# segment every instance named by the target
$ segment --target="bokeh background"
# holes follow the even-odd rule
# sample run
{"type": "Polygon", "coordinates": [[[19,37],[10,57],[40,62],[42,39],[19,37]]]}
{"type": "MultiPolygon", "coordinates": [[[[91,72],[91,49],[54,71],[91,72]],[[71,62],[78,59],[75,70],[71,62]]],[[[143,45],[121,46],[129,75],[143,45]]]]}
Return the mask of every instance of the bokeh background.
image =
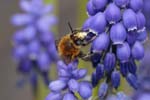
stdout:
{"type": "MultiPolygon", "coordinates": [[[[11,42],[12,36],[15,31],[15,28],[10,23],[10,17],[15,13],[21,12],[20,11],[19,4],[19,0],[0,0],[0,44],[0,100],[33,100],[34,98],[32,92],[32,90],[30,84],[26,84],[23,88],[17,88],[16,83],[17,80],[19,76],[18,75],[16,72],[16,66],[13,61],[12,54],[11,55],[12,46],[11,42]]],[[[46,0],[47,3],[52,2],[55,6],[55,11],[57,16],[59,20],[58,26],[58,30],[56,31],[62,35],[69,32],[70,31],[67,24],[67,21],[70,21],[73,27],[80,27],[87,16],[86,16],[84,3],[86,3],[86,0],[80,1],[82,0],[46,0]],[[80,14],[80,17],[78,17],[78,14],[80,14]],[[79,20],[80,18],[80,22],[79,20]]],[[[38,99],[40,100],[49,93],[47,92],[41,92],[42,97],[38,99]]]]}
{"type": "MultiPolygon", "coordinates": [[[[17,73],[16,72],[16,66],[11,55],[12,45],[11,41],[13,33],[14,33],[16,29],[11,25],[10,21],[10,17],[15,13],[16,13],[20,12],[19,3],[20,0],[0,0],[0,100],[35,100],[35,97],[33,96],[32,89],[31,85],[28,83],[21,88],[17,88],[16,83],[19,77],[17,73]]],[[[54,4],[55,8],[55,14],[59,20],[59,22],[56,27],[56,33],[58,37],[55,38],[58,38],[66,34],[70,31],[68,27],[67,22],[69,21],[74,28],[79,27],[81,27],[84,21],[87,17],[86,10],[86,4],[87,0],[44,0],[47,2],[45,3],[50,3],[54,4]]],[[[37,95],[36,100],[44,100],[44,98],[49,92],[48,88],[46,87],[41,83],[39,86],[38,93],[38,97],[37,95]]],[[[86,63],[81,62],[81,65],[78,65],[84,67],[89,66],[90,63],[86,63]]],[[[54,73],[54,77],[51,78],[54,79],[56,78],[56,73],[54,73]]],[[[55,68],[52,69],[55,70],[55,68]]],[[[89,68],[88,68],[89,70],[91,69],[89,68]]],[[[127,91],[129,90],[127,89],[126,89],[127,91]]]]}

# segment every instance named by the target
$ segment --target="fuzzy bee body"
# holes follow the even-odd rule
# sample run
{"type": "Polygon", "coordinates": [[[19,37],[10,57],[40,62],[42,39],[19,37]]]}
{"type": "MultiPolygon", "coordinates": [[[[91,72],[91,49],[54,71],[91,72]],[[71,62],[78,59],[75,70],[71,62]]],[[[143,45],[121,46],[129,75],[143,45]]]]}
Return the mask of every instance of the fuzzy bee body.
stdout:
{"type": "Polygon", "coordinates": [[[68,64],[69,63],[75,59],[77,56],[78,58],[78,56],[80,53],[80,47],[75,44],[72,40],[71,38],[70,40],[70,35],[71,34],[67,35],[61,38],[61,39],[58,44],[58,52],[60,56],[64,61],[64,62],[68,64]]]}
{"type": "Polygon", "coordinates": [[[84,30],[80,29],[76,30],[72,30],[72,28],[69,23],[70,28],[72,33],[70,34],[68,34],[64,36],[58,41],[57,40],[56,47],[58,51],[58,53],[62,59],[66,64],[68,64],[74,60],[78,57],[82,58],[82,59],[86,58],[84,57],[88,55],[84,54],[83,53],[80,49],[81,49],[81,47],[85,46],[92,42],[97,36],[98,35],[97,32],[94,31],[90,29],[84,30]]]}

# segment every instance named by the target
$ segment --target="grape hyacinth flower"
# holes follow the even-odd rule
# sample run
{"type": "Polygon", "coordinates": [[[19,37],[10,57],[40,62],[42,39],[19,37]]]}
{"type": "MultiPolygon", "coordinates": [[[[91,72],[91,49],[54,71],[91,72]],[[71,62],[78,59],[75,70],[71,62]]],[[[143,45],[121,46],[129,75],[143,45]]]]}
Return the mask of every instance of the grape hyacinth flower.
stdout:
{"type": "Polygon", "coordinates": [[[137,77],[136,73],[137,67],[135,61],[143,60],[142,59],[144,56],[144,48],[142,43],[146,40],[147,35],[145,27],[146,21],[145,17],[142,12],[143,6],[143,0],[89,0],[87,4],[87,12],[89,17],[85,22],[83,25],[83,30],[86,29],[90,28],[99,33],[99,35],[93,42],[91,48],[91,52],[97,54],[94,54],[91,58],[92,63],[94,68],[96,68],[92,75],[92,83],[93,87],[97,86],[99,82],[99,80],[103,79],[104,81],[99,87],[99,92],[100,90],[99,97],[101,98],[106,96],[108,88],[112,87],[117,89],[120,86],[121,74],[133,88],[137,89],[138,86],[137,81],[137,77]],[[99,52],[99,54],[96,53],[99,52]]]}
{"type": "Polygon", "coordinates": [[[146,28],[149,32],[150,30],[150,16],[149,11],[150,7],[149,4],[150,6],[150,1],[148,0],[143,0],[143,6],[144,6],[142,11],[146,19],[146,28]]]}
{"type": "Polygon", "coordinates": [[[49,75],[48,77],[49,70],[51,63],[52,63],[58,59],[58,58],[55,46],[53,33],[52,30],[53,26],[57,23],[57,21],[56,17],[52,14],[53,12],[53,6],[51,5],[46,5],[43,0],[20,0],[20,8],[25,12],[16,14],[10,18],[13,25],[20,28],[19,30],[14,33],[12,43],[13,41],[13,56],[18,66],[17,70],[26,76],[30,76],[29,79],[31,79],[31,83],[33,83],[33,86],[36,85],[38,73],[39,74],[42,76],[45,83],[47,86],[49,83],[49,75]]]}
{"type": "Polygon", "coordinates": [[[85,80],[81,80],[86,76],[87,72],[87,70],[85,69],[81,69],[77,68],[78,64],[78,61],[76,60],[67,65],[62,61],[58,61],[57,66],[58,75],[58,79],[54,81],[52,81],[49,85],[49,89],[50,87],[51,92],[46,98],[45,100],[78,100],[76,94],[79,94],[82,99],[86,100],[91,97],[92,93],[92,85],[90,84],[91,83],[85,80]],[[56,97],[55,98],[55,99],[52,98],[56,97]]]}
{"type": "Polygon", "coordinates": [[[145,56],[141,62],[140,67],[138,72],[139,74],[138,73],[139,77],[139,88],[136,92],[135,90],[132,97],[133,99],[134,100],[148,100],[150,97],[150,74],[149,76],[150,70],[150,61],[149,63],[150,56],[149,41],[148,42],[147,46],[146,44],[145,56]]]}

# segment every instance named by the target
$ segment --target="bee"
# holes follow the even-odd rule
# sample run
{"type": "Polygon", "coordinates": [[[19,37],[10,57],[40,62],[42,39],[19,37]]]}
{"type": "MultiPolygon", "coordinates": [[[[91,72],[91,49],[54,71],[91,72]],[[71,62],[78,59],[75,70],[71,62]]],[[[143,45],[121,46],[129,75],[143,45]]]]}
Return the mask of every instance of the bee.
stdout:
{"type": "Polygon", "coordinates": [[[88,61],[91,55],[89,54],[91,53],[85,54],[81,51],[81,48],[89,44],[97,37],[98,33],[91,29],[85,29],[87,30],[79,29],[73,30],[70,24],[69,22],[68,24],[71,31],[72,32],[64,36],[59,40],[56,40],[56,46],[58,53],[62,59],[66,64],[68,64],[73,61],[77,58],[79,57],[80,58],[87,61],[87,59],[88,61]]]}

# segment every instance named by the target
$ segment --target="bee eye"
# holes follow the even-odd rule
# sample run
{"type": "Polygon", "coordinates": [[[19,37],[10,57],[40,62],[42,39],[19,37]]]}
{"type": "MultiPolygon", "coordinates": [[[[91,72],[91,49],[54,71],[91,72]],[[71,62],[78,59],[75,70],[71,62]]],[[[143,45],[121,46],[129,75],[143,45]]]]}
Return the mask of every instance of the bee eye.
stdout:
{"type": "Polygon", "coordinates": [[[76,43],[77,45],[81,45],[82,43],[82,41],[81,40],[77,40],[76,43]]]}
{"type": "Polygon", "coordinates": [[[96,34],[92,32],[89,32],[86,37],[85,40],[87,41],[91,41],[89,40],[93,39],[94,36],[95,38],[96,34]]]}

